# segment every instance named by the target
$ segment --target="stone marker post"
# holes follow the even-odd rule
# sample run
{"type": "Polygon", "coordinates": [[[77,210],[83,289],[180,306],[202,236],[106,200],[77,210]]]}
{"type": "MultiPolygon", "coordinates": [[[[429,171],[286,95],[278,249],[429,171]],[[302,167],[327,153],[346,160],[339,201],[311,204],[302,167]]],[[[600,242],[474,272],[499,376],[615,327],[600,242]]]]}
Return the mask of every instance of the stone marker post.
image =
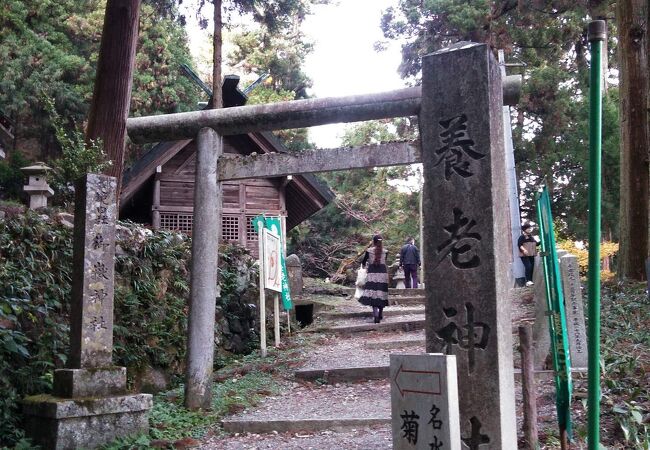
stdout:
{"type": "Polygon", "coordinates": [[[560,257],[560,266],[563,290],[564,295],[566,319],[569,343],[570,355],[572,369],[586,369],[588,366],[588,353],[585,322],[584,317],[584,307],[580,280],[578,258],[574,255],[569,253],[560,257]]]}
{"type": "Polygon", "coordinates": [[[514,388],[510,292],[512,285],[509,222],[504,151],[501,77],[498,65],[487,45],[464,42],[423,57],[422,101],[419,119],[424,177],[424,254],[427,261],[425,277],[426,291],[426,352],[452,354],[457,356],[461,431],[464,450],[517,449],[514,388]]]}
{"type": "Polygon", "coordinates": [[[287,256],[286,261],[286,265],[288,273],[289,286],[290,292],[292,297],[298,297],[302,296],[303,290],[303,282],[301,261],[297,255],[292,254],[287,256]]]}
{"type": "Polygon", "coordinates": [[[113,305],[116,204],[116,178],[102,175],[88,174],[76,184],[75,217],[73,252],[73,276],[70,321],[70,352],[67,368],[54,371],[54,396],[30,396],[24,401],[28,432],[35,441],[46,448],[94,448],[120,437],[148,431],[148,410],[152,405],[152,396],[148,394],[126,395],[126,367],[114,367],[112,361],[113,339],[113,305]]]}
{"type": "MultiPolygon", "coordinates": [[[[564,307],[570,351],[571,367],[572,371],[586,371],[588,359],[588,354],[583,300],[580,282],[578,261],[576,256],[563,250],[558,250],[564,300],[564,307]]],[[[542,370],[547,368],[546,362],[550,355],[551,343],[548,320],[549,308],[541,258],[537,258],[534,277],[535,287],[534,292],[536,315],[533,331],[534,345],[534,359],[535,369],[542,370]]]]}
{"type": "Polygon", "coordinates": [[[106,367],[112,365],[114,280],[115,234],[117,212],[116,199],[116,184],[114,178],[97,175],[87,175],[85,181],[85,189],[81,182],[77,186],[73,252],[73,267],[84,269],[73,274],[71,312],[70,347],[71,352],[69,362],[71,368],[85,368],[106,367]],[[85,211],[80,210],[85,206],[85,211]]]}
{"type": "Polygon", "coordinates": [[[550,354],[551,342],[548,319],[550,312],[550,308],[548,302],[548,295],[545,280],[544,270],[542,258],[539,255],[535,257],[535,263],[533,277],[534,285],[535,319],[533,329],[534,357],[534,366],[536,370],[545,370],[547,365],[546,362],[550,354]]]}
{"type": "Polygon", "coordinates": [[[414,449],[431,450],[461,450],[456,362],[456,357],[439,354],[390,354],[391,406],[393,449],[398,450],[414,449]]]}

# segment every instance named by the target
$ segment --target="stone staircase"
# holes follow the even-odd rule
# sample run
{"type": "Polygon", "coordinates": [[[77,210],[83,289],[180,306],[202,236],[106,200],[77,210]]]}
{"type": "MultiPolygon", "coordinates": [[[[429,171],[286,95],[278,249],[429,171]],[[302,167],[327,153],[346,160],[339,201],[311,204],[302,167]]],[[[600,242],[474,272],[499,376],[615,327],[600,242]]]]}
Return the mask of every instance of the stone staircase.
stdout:
{"type": "MultiPolygon", "coordinates": [[[[390,385],[388,379],[389,353],[407,353],[424,351],[424,291],[419,289],[406,291],[390,289],[389,297],[390,306],[384,310],[384,320],[378,324],[373,323],[371,309],[360,304],[352,298],[353,290],[348,301],[332,310],[315,312],[314,323],[301,332],[320,333],[324,342],[312,351],[306,365],[295,370],[295,387],[285,394],[267,399],[260,407],[239,414],[223,421],[224,430],[233,433],[308,432],[371,429],[390,434],[390,385]]],[[[392,448],[388,441],[386,446],[376,448],[392,448]]]]}

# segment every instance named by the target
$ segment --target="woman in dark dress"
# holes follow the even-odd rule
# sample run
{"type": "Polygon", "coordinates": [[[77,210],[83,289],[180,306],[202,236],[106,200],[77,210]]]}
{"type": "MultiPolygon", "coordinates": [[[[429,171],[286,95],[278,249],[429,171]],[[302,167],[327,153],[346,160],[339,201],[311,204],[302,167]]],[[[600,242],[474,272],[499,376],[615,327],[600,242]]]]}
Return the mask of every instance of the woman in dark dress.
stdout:
{"type": "Polygon", "coordinates": [[[373,308],[374,323],[380,323],[383,317],[383,308],[388,305],[388,276],[386,262],[387,251],[383,249],[381,236],[376,234],[373,238],[373,245],[366,250],[362,263],[367,269],[367,278],[364,288],[363,295],[359,298],[359,302],[373,308]]]}

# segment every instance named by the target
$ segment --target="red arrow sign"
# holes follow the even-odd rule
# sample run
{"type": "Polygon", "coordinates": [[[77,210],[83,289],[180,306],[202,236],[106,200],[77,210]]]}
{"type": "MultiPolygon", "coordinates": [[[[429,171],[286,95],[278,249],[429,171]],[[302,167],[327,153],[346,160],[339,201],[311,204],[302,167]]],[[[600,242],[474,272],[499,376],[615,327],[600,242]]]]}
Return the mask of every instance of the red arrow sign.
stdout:
{"type": "Polygon", "coordinates": [[[440,395],[441,393],[441,377],[440,372],[435,371],[417,370],[404,369],[402,363],[393,380],[403,398],[406,392],[417,394],[440,395]],[[411,389],[407,388],[415,384],[417,386],[425,385],[431,387],[431,390],[411,389]],[[398,380],[399,378],[402,382],[402,387],[398,380]],[[426,380],[422,380],[422,378],[430,378],[426,380]]]}

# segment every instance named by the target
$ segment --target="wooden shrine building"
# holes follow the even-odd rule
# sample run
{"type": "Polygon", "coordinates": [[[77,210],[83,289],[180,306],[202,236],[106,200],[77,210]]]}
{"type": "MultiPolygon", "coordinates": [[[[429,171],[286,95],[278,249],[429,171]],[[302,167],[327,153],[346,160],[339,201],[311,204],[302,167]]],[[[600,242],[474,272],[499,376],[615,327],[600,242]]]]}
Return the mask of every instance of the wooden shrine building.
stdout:
{"type": "MultiPolygon", "coordinates": [[[[196,158],[196,145],[192,139],[172,142],[160,142],[124,173],[120,202],[120,218],[151,225],[155,229],[177,230],[187,233],[192,232],[194,186],[196,158]]],[[[222,183],[223,197],[223,210],[221,228],[221,236],[223,241],[236,242],[248,248],[255,256],[258,252],[257,235],[252,224],[252,218],[260,214],[283,217],[284,234],[324,207],[334,198],[334,194],[311,174],[304,174],[291,177],[229,181],[222,183]]],[[[224,152],[245,155],[288,151],[271,132],[254,132],[246,134],[224,137],[224,152]]],[[[244,105],[246,98],[237,88],[238,77],[227,77],[224,83],[224,105],[228,107],[244,105]]]]}

